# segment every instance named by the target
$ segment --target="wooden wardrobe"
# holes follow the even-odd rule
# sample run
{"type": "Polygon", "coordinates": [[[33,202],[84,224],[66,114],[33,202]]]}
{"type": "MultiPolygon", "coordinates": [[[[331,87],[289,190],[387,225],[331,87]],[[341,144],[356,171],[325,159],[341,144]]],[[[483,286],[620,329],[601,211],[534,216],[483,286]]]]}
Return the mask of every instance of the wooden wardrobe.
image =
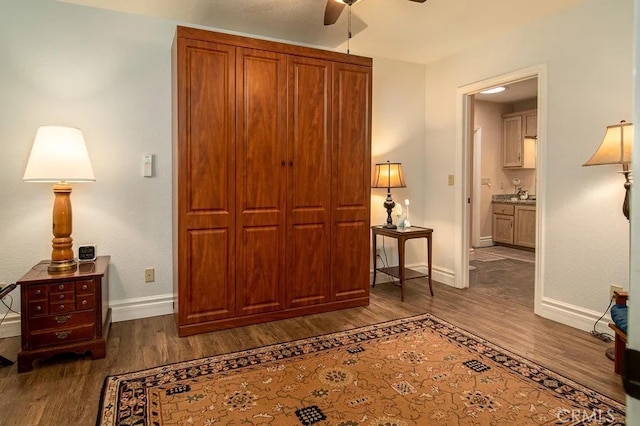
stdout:
{"type": "Polygon", "coordinates": [[[175,314],[180,336],[369,304],[370,145],[371,123],[372,59],[362,57],[178,26],[172,52],[173,101],[173,235],[175,314]]]}

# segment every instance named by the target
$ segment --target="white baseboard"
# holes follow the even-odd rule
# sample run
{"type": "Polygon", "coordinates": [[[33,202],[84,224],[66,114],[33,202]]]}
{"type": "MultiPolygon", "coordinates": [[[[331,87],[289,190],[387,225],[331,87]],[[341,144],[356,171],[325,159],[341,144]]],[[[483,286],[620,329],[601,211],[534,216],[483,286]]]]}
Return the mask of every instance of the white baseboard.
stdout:
{"type": "Polygon", "coordinates": [[[0,327],[0,338],[12,337],[21,335],[21,325],[20,314],[13,313],[9,313],[4,319],[0,327]]]}
{"type": "MultiPolygon", "coordinates": [[[[453,271],[448,269],[432,265],[432,280],[451,286],[454,286],[455,280],[455,276],[453,271]]],[[[421,263],[406,265],[406,267],[419,271],[426,274],[428,270],[427,264],[421,263]]],[[[370,272],[370,282],[372,282],[373,276],[373,269],[370,272]]],[[[380,273],[376,276],[379,278],[387,274],[380,273]]]]}
{"type": "Polygon", "coordinates": [[[174,312],[173,306],[174,294],[166,294],[157,296],[129,299],[121,301],[111,301],[110,306],[112,310],[112,322],[117,322],[170,314],[174,312]]]}
{"type": "MultiPolygon", "coordinates": [[[[553,299],[547,298],[543,298],[538,306],[536,306],[535,313],[543,317],[560,323],[569,326],[588,332],[592,331],[595,323],[603,313],[594,311],[570,304],[553,299]]],[[[610,315],[607,312],[599,322],[596,328],[597,331],[608,334],[613,334],[608,325],[611,321],[610,315]]]]}
{"type": "Polygon", "coordinates": [[[492,237],[493,236],[487,236],[483,237],[480,237],[479,242],[479,248],[486,247],[490,247],[494,245],[494,243],[492,237]]]}

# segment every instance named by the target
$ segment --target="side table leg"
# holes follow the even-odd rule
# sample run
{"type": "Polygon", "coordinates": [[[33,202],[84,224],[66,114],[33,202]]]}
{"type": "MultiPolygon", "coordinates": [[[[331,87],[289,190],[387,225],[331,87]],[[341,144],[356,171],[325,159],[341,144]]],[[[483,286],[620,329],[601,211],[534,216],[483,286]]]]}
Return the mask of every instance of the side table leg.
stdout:
{"type": "Polygon", "coordinates": [[[430,233],[427,238],[428,250],[428,281],[430,293],[433,298],[434,294],[432,286],[432,237],[430,233]]]}
{"type": "Polygon", "coordinates": [[[375,288],[376,279],[377,265],[377,246],[376,248],[377,242],[377,236],[376,236],[374,231],[372,229],[372,237],[373,243],[372,241],[373,251],[373,278],[372,287],[375,288]]]}
{"type": "Polygon", "coordinates": [[[399,238],[398,241],[399,265],[399,273],[401,289],[401,301],[404,302],[405,294],[405,266],[404,268],[405,262],[405,238],[399,238]]]}

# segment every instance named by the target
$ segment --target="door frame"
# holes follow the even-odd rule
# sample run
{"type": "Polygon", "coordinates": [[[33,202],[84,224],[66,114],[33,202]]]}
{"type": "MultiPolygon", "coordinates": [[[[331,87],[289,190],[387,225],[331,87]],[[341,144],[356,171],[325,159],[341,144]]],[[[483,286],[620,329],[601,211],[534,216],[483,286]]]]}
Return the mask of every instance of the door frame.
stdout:
{"type": "Polygon", "coordinates": [[[472,180],[471,205],[471,243],[472,247],[480,247],[481,230],[479,205],[481,201],[480,199],[482,187],[481,186],[481,164],[482,142],[482,130],[480,127],[474,126],[473,141],[473,153],[472,157],[473,161],[472,171],[473,175],[472,180]]]}
{"type": "Polygon", "coordinates": [[[473,121],[472,112],[473,95],[488,88],[533,78],[538,78],[538,110],[537,117],[538,135],[536,147],[536,223],[535,281],[534,312],[539,313],[543,291],[544,251],[544,219],[543,214],[545,202],[546,129],[547,99],[547,65],[543,63],[489,78],[459,87],[456,94],[456,147],[455,170],[456,180],[459,184],[454,187],[455,198],[454,239],[454,288],[465,288],[469,287],[469,267],[470,215],[467,203],[471,189],[469,164],[471,153],[471,128],[473,121]]]}

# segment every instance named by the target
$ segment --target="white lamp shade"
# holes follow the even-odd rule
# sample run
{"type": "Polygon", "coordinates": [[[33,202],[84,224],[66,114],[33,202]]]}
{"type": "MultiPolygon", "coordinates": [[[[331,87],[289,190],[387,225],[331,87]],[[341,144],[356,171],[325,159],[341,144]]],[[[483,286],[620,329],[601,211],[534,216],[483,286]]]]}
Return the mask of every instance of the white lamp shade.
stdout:
{"type": "Polygon", "coordinates": [[[633,124],[624,121],[619,124],[608,126],[605,135],[601,144],[594,154],[583,166],[614,164],[629,164],[631,161],[633,138],[634,138],[634,129],[633,124]]]}
{"type": "Polygon", "coordinates": [[[25,182],[87,182],[96,181],[81,129],[56,126],[42,126],[38,128],[23,178],[25,182]]]}

